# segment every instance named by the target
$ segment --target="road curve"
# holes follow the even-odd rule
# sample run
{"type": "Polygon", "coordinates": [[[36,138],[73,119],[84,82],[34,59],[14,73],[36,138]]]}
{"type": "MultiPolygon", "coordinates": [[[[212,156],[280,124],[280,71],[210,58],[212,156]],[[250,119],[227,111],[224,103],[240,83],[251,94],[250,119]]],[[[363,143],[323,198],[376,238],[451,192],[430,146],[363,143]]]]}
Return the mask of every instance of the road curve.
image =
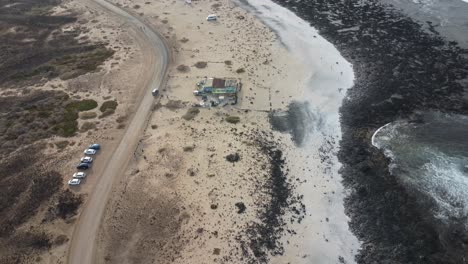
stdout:
{"type": "MultiPolygon", "coordinates": [[[[148,118],[150,114],[154,101],[151,91],[154,87],[161,87],[166,75],[169,58],[169,51],[162,37],[141,19],[114,5],[104,0],[89,0],[100,5],[105,10],[125,21],[129,25],[144,35],[144,40],[149,43],[144,43],[149,49],[151,54],[144,54],[145,57],[152,56],[150,60],[154,71],[151,79],[146,82],[144,91],[136,101],[137,109],[124,134],[108,161],[103,167],[101,175],[97,175],[99,178],[76,224],[68,251],[68,264],[90,264],[95,262],[94,258],[96,249],[96,241],[99,229],[111,191],[113,184],[125,170],[137,146],[140,136],[143,132],[148,118]]],[[[110,150],[103,149],[103,151],[112,151],[110,150]]]]}

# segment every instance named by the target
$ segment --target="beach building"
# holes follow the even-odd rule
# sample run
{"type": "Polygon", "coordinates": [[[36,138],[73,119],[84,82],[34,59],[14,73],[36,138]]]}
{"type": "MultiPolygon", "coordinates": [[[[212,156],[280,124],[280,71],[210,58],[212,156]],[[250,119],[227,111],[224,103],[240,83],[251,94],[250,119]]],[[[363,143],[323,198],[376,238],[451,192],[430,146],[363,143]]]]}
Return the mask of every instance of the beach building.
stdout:
{"type": "Polygon", "coordinates": [[[230,78],[207,78],[198,83],[199,90],[194,91],[194,94],[198,96],[202,96],[204,102],[208,101],[212,105],[217,105],[236,104],[238,97],[238,93],[240,89],[240,82],[238,79],[230,78]]]}

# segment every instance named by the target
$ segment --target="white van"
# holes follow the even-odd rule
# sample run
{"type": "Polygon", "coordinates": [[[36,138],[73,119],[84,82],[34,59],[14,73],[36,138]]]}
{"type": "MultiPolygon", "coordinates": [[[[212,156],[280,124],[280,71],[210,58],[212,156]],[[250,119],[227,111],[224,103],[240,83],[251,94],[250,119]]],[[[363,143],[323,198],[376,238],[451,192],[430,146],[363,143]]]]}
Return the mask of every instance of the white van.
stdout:
{"type": "Polygon", "coordinates": [[[217,20],[217,15],[213,14],[211,14],[207,16],[206,20],[209,21],[213,21],[217,20]]]}

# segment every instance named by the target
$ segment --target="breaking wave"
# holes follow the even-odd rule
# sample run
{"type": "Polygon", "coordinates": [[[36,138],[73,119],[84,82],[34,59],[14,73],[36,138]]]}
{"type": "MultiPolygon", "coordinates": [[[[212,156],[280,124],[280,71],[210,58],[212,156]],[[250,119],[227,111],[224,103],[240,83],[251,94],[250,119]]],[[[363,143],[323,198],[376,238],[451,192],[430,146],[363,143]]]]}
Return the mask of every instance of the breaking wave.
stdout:
{"type": "Polygon", "coordinates": [[[386,156],[392,159],[390,171],[407,187],[424,196],[423,201],[429,201],[434,217],[446,221],[453,218],[463,219],[468,216],[468,144],[466,138],[468,134],[468,117],[460,115],[450,115],[437,112],[432,112],[417,116],[417,120],[401,120],[387,124],[376,131],[372,138],[372,144],[376,147],[383,150],[386,156]]]}

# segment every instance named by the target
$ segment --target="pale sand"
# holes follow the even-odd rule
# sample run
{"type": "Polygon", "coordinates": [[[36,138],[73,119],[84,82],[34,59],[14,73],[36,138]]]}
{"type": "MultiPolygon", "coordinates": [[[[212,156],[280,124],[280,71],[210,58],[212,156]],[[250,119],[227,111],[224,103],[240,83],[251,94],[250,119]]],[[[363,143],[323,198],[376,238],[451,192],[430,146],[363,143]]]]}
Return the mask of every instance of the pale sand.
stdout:
{"type": "MultiPolygon", "coordinates": [[[[322,90],[308,91],[310,77],[320,76],[321,68],[332,67],[331,58],[326,62],[307,63],[308,57],[300,55],[307,46],[296,52],[287,50],[293,46],[285,39],[280,39],[254,16],[229,1],[193,1],[191,6],[181,1],[160,1],[156,3],[141,1],[117,2],[130,8],[139,13],[165,35],[172,46],[173,58],[168,84],[161,93],[161,102],[163,106],[171,100],[182,100],[170,109],[163,107],[155,109],[132,164],[123,180],[115,186],[113,198],[109,203],[99,240],[98,263],[245,263],[237,238],[249,223],[258,221],[256,212],[268,196],[256,188],[256,183],[266,180],[270,163],[248,136],[253,128],[270,132],[266,110],[283,109],[293,100],[316,99],[316,107],[324,108],[328,118],[327,129],[311,133],[304,148],[297,149],[288,134],[273,133],[271,137],[285,153],[291,179],[298,182],[297,193],[303,194],[308,216],[301,223],[290,226],[298,235],[283,235],[285,251],[283,256],[271,257],[272,263],[336,263],[342,255],[349,264],[359,244],[348,230],[342,202],[343,195],[337,170],[339,166],[332,154],[337,150],[340,128],[336,126],[338,99],[335,89],[330,95],[322,90]],[[194,120],[188,121],[181,118],[197,99],[192,94],[196,82],[205,76],[242,78],[243,85],[240,104],[234,107],[202,109],[194,120]],[[240,116],[241,122],[236,125],[226,123],[223,119],[226,114],[240,116]],[[233,152],[239,153],[242,160],[234,164],[227,162],[224,157],[233,152]],[[237,214],[236,202],[243,202],[247,208],[245,213],[237,214]],[[206,22],[205,17],[214,12],[219,16],[218,22],[206,22]],[[190,72],[180,73],[175,68],[182,64],[190,66],[190,72]],[[206,61],[209,65],[204,69],[198,69],[193,66],[197,61],[206,61]],[[234,71],[239,68],[246,68],[246,73],[238,74],[234,71]],[[226,60],[232,61],[232,66],[225,65],[226,60]],[[323,158],[329,153],[331,158],[323,158]],[[210,205],[218,205],[215,210],[210,205]],[[240,109],[254,110],[246,112],[240,109]]],[[[329,47],[322,51],[320,45],[314,52],[329,52],[329,47]]],[[[345,78],[350,78],[349,71],[345,71],[345,78]]]]}

